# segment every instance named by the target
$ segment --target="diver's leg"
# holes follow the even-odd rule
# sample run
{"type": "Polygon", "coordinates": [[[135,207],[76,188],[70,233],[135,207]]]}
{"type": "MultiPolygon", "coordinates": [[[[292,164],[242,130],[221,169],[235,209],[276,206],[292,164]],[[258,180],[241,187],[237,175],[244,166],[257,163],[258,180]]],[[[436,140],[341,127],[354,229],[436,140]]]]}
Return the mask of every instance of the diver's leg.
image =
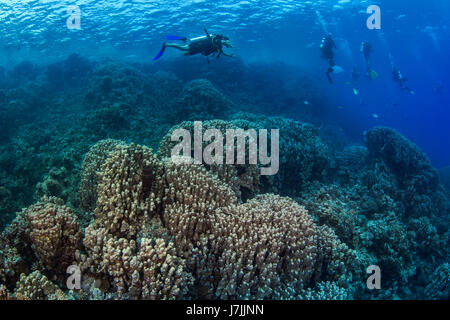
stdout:
{"type": "Polygon", "coordinates": [[[184,52],[188,52],[189,50],[189,46],[187,45],[182,45],[174,43],[166,43],[166,47],[174,48],[184,52]]]}
{"type": "Polygon", "coordinates": [[[371,69],[371,63],[370,58],[366,58],[366,67],[367,73],[370,73],[371,69]]]}
{"type": "Polygon", "coordinates": [[[333,68],[331,67],[327,69],[326,74],[326,75],[328,79],[330,84],[333,84],[333,79],[331,77],[331,73],[333,72],[333,68]]]}

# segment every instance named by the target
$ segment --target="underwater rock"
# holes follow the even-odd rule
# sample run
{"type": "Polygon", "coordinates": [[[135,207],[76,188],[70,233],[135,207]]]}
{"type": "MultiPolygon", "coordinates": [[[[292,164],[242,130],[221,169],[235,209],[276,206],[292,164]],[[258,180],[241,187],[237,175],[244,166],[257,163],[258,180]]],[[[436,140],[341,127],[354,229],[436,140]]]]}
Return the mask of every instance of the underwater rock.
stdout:
{"type": "MultiPolygon", "coordinates": [[[[80,299],[215,299],[219,298],[318,299],[342,299],[443,298],[448,290],[446,276],[449,242],[447,199],[426,156],[413,144],[392,129],[385,128],[370,130],[366,147],[349,142],[338,129],[328,132],[309,124],[280,117],[234,112],[243,111],[274,113],[275,104],[308,118],[321,109],[318,91],[306,92],[301,84],[309,79],[284,83],[279,73],[270,78],[273,67],[254,74],[256,67],[230,63],[203,67],[203,73],[184,74],[172,66],[172,72],[153,72],[157,67],[101,61],[80,69],[68,62],[47,68],[47,84],[41,69],[34,83],[5,86],[0,110],[0,224],[7,225],[21,208],[25,208],[0,234],[0,297],[47,299],[54,298],[55,287],[65,288],[64,265],[75,263],[83,271],[82,289],[74,295],[69,290],[58,296],[80,299]],[[176,164],[166,160],[172,148],[170,133],[177,128],[192,129],[193,123],[185,120],[184,111],[194,120],[217,119],[203,122],[203,129],[280,129],[280,172],[274,177],[260,177],[257,165],[217,166],[176,164]],[[367,291],[365,267],[380,264],[385,290],[367,291]],[[53,90],[64,74],[72,72],[78,76],[67,80],[81,85],[73,90],[53,90]],[[37,183],[37,195],[58,195],[63,200],[43,200],[31,206],[37,183]],[[221,83],[223,74],[217,77],[212,70],[222,70],[233,81],[237,70],[242,81],[221,83]],[[148,148],[160,146],[158,156],[148,148]],[[269,191],[294,198],[265,193],[269,191]]],[[[194,63],[187,68],[194,70],[200,65],[194,63]]]]}

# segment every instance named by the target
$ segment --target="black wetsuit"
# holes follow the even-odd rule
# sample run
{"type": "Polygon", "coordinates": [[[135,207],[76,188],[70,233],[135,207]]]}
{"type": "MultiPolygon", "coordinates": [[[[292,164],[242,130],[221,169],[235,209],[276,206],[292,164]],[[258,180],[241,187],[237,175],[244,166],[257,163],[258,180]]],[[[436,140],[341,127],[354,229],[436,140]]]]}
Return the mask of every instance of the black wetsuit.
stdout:
{"type": "Polygon", "coordinates": [[[363,42],[362,46],[362,50],[361,50],[365,58],[366,62],[366,66],[367,72],[370,72],[371,70],[371,60],[370,58],[373,51],[373,49],[371,45],[367,42],[363,42]]]}
{"type": "Polygon", "coordinates": [[[335,43],[331,37],[325,37],[322,41],[321,47],[320,48],[322,53],[322,57],[323,59],[328,61],[330,66],[332,67],[335,65],[334,60],[334,54],[333,49],[337,48],[336,47],[335,43]]]}
{"type": "Polygon", "coordinates": [[[322,58],[328,61],[329,65],[329,67],[326,72],[326,75],[331,85],[333,81],[331,77],[331,73],[333,72],[333,67],[335,66],[333,49],[337,48],[336,47],[334,40],[329,36],[322,38],[322,42],[320,48],[322,54],[322,58]]]}
{"type": "Polygon", "coordinates": [[[216,52],[220,52],[221,48],[221,44],[216,41],[213,40],[215,40],[213,36],[212,37],[204,36],[205,37],[198,38],[193,41],[192,40],[189,44],[189,49],[188,54],[191,55],[199,54],[200,53],[205,56],[208,56],[216,52]]]}
{"type": "Polygon", "coordinates": [[[411,90],[405,83],[409,80],[405,77],[404,77],[398,69],[394,68],[393,72],[392,73],[392,77],[393,81],[397,83],[401,89],[407,91],[411,91],[411,90]]]}

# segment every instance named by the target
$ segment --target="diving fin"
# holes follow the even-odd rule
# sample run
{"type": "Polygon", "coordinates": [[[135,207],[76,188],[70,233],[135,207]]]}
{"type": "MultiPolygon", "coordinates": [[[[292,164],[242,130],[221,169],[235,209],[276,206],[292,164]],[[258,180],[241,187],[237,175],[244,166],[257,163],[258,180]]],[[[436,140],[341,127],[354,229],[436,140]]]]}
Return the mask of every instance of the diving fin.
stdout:
{"type": "Polygon", "coordinates": [[[158,60],[164,53],[166,48],[166,43],[163,43],[161,51],[157,54],[153,60],[154,61],[158,60]]]}
{"type": "Polygon", "coordinates": [[[166,40],[173,41],[186,41],[187,39],[186,37],[182,37],[174,35],[167,35],[166,38],[166,40]]]}
{"type": "Polygon", "coordinates": [[[333,74],[338,74],[344,71],[345,70],[341,67],[336,65],[332,67],[332,70],[333,74]]]}

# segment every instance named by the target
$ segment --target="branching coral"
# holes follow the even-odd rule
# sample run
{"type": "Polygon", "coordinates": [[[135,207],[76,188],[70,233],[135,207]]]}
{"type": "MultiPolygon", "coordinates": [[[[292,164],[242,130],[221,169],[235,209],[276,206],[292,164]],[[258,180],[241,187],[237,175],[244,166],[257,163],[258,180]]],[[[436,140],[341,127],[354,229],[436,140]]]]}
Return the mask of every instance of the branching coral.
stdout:
{"type": "Polygon", "coordinates": [[[199,290],[198,294],[205,297],[211,295],[209,281],[210,272],[209,261],[209,236],[213,231],[212,219],[217,209],[237,204],[237,199],[231,188],[206,171],[202,166],[177,164],[169,162],[166,166],[166,178],[168,185],[164,199],[163,225],[167,228],[169,235],[173,236],[176,248],[179,255],[187,260],[188,267],[198,281],[199,290]]]}
{"type": "Polygon", "coordinates": [[[270,194],[256,198],[242,205],[220,208],[214,218],[214,238],[212,254],[218,257],[217,283],[215,295],[220,299],[239,298],[274,299],[287,298],[295,295],[312,278],[317,257],[317,233],[313,222],[304,208],[288,198],[283,198],[270,194]]]}
{"type": "Polygon", "coordinates": [[[445,263],[438,266],[435,271],[433,275],[433,280],[426,286],[425,290],[425,294],[428,298],[433,299],[449,299],[450,295],[450,264],[445,263]]]}
{"type": "Polygon", "coordinates": [[[142,299],[165,299],[186,298],[193,283],[193,278],[187,271],[185,261],[177,256],[173,242],[167,243],[162,239],[153,240],[143,238],[140,243],[139,256],[139,260],[142,265],[142,271],[141,275],[142,279],[142,299]]]}
{"type": "Polygon", "coordinates": [[[247,127],[257,129],[266,129],[270,133],[270,129],[279,129],[279,146],[280,164],[279,173],[274,176],[265,176],[262,180],[262,190],[265,192],[271,192],[291,196],[299,193],[305,189],[310,182],[316,180],[320,181],[324,179],[328,173],[329,165],[330,151],[328,147],[320,137],[318,129],[313,125],[279,117],[270,117],[260,116],[244,113],[238,113],[233,116],[233,123],[244,129],[247,127]]]}
{"type": "Polygon", "coordinates": [[[154,228],[157,227],[167,179],[163,165],[156,157],[149,148],[132,145],[117,145],[114,151],[110,152],[99,173],[98,196],[95,221],[86,228],[84,242],[88,255],[79,254],[80,265],[83,270],[88,270],[99,277],[105,276],[111,280],[111,288],[123,295],[132,298],[155,299],[171,299],[184,297],[192,282],[191,277],[187,271],[184,260],[174,254],[175,250],[172,243],[167,243],[154,228]],[[146,236],[155,236],[147,239],[146,236]]]}
{"type": "Polygon", "coordinates": [[[0,235],[0,283],[15,282],[18,278],[21,272],[25,272],[27,269],[26,264],[16,247],[12,246],[7,239],[0,235]]]}
{"type": "Polygon", "coordinates": [[[130,239],[135,238],[138,232],[142,231],[144,225],[148,225],[151,217],[157,210],[161,204],[163,190],[163,167],[150,148],[132,144],[128,146],[118,145],[115,151],[111,152],[102,167],[99,176],[97,207],[95,211],[96,222],[104,227],[112,234],[130,239]]]}
{"type": "Polygon", "coordinates": [[[112,280],[111,284],[112,288],[106,288],[117,290],[122,296],[134,299],[138,298],[155,300],[166,299],[185,298],[188,291],[193,281],[192,276],[188,273],[185,261],[177,256],[172,242],[168,243],[160,238],[155,239],[141,238],[138,241],[115,237],[107,233],[105,229],[94,229],[90,226],[86,230],[85,245],[90,256],[82,258],[84,267],[89,266],[92,273],[99,275],[103,274],[112,280]]]}
{"type": "Polygon", "coordinates": [[[351,298],[351,296],[348,291],[344,288],[339,287],[336,283],[327,281],[328,282],[321,282],[317,283],[313,289],[309,288],[301,293],[298,298],[304,300],[347,300],[351,298]]]}
{"type": "MultiPolygon", "coordinates": [[[[222,135],[223,141],[219,142],[223,145],[223,155],[222,164],[210,164],[203,163],[204,167],[233,189],[239,199],[244,200],[252,196],[259,191],[260,178],[258,165],[249,163],[249,143],[245,141],[246,164],[226,164],[226,154],[228,145],[225,144],[226,140],[226,134],[227,130],[235,130],[239,129],[246,130],[250,125],[244,121],[238,123],[236,122],[217,120],[202,122],[202,138],[206,131],[211,129],[219,131],[222,135]]],[[[171,158],[173,148],[178,142],[171,139],[172,135],[175,130],[182,129],[188,130],[191,136],[194,137],[194,122],[185,121],[171,128],[167,135],[161,141],[158,155],[162,158],[171,158]]],[[[212,141],[202,141],[202,151],[212,141]]],[[[190,155],[187,156],[193,156],[194,145],[191,145],[190,155]]],[[[237,147],[233,141],[234,152],[236,156],[237,147]]]]}
{"type": "Polygon", "coordinates": [[[12,298],[7,289],[4,285],[0,284],[0,301],[5,300],[12,300],[12,298]]]}
{"type": "Polygon", "coordinates": [[[95,209],[97,198],[98,176],[98,171],[101,167],[108,157],[110,152],[115,150],[117,146],[122,144],[122,142],[117,140],[108,139],[100,141],[91,147],[88,153],[85,155],[82,166],[80,187],[79,194],[82,209],[86,211],[92,211],[95,209]]]}
{"type": "Polygon", "coordinates": [[[427,157],[419,148],[396,131],[392,129],[384,127],[377,127],[368,131],[366,135],[366,144],[373,158],[378,159],[382,159],[395,173],[401,179],[405,179],[405,181],[412,176],[420,174],[425,176],[427,180],[427,189],[436,189],[438,182],[437,173],[432,167],[427,157]]]}
{"type": "Polygon", "coordinates": [[[29,225],[29,236],[36,255],[47,269],[62,272],[75,260],[75,252],[79,247],[81,236],[76,216],[73,215],[70,208],[64,206],[61,200],[53,197],[48,198],[44,197],[36,204],[27,208],[21,213],[25,218],[29,225]]]}
{"type": "Polygon", "coordinates": [[[45,275],[42,275],[39,271],[35,271],[29,275],[21,274],[20,279],[16,285],[16,288],[14,292],[15,297],[20,300],[66,300],[68,299],[64,292],[56,285],[49,280],[45,275]]]}

